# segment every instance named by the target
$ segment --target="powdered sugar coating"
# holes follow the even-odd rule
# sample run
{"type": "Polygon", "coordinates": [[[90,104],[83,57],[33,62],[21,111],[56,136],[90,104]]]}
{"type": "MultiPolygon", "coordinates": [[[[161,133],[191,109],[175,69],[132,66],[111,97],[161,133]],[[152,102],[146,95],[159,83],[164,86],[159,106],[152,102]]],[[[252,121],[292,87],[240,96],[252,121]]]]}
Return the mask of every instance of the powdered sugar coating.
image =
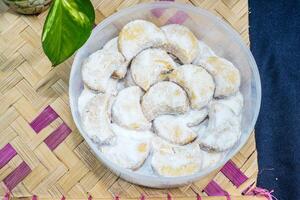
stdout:
{"type": "Polygon", "coordinates": [[[169,81],[163,81],[155,84],[146,92],[142,99],[142,106],[143,112],[147,119],[151,121],[156,117],[160,115],[167,114],[180,114],[186,112],[188,108],[188,99],[184,90],[176,84],[169,81]]]}
{"type": "MultiPolygon", "coordinates": [[[[204,42],[197,39],[190,30],[181,25],[169,25],[162,27],[163,31],[152,23],[141,20],[136,20],[124,26],[119,36],[108,41],[102,49],[91,55],[83,65],[84,83],[89,87],[84,89],[78,100],[78,107],[84,126],[85,133],[96,143],[105,157],[117,165],[130,170],[139,170],[139,173],[149,173],[169,177],[189,175],[212,166],[223,158],[225,152],[237,142],[241,134],[240,130],[243,102],[243,96],[238,90],[240,85],[226,94],[218,94],[215,90],[215,83],[225,82],[225,78],[219,72],[213,73],[216,68],[224,68],[223,65],[230,65],[217,56],[217,61],[208,61],[217,55],[204,42]],[[147,166],[147,172],[142,170],[147,166]],[[208,91],[200,92],[208,88],[208,91]]],[[[223,71],[235,71],[230,68],[223,71]]]]}
{"type": "Polygon", "coordinates": [[[214,100],[217,102],[225,105],[231,109],[234,113],[236,115],[240,117],[244,102],[243,101],[243,95],[239,92],[237,92],[237,93],[231,96],[221,99],[214,100]]]}
{"type": "Polygon", "coordinates": [[[229,61],[223,58],[217,57],[208,57],[198,62],[201,66],[207,70],[213,77],[216,85],[216,88],[214,96],[217,97],[229,96],[235,93],[239,90],[240,83],[240,81],[241,83],[239,70],[229,61]]]}
{"type": "Polygon", "coordinates": [[[121,132],[118,130],[115,132],[119,134],[116,140],[112,145],[108,146],[102,146],[101,149],[102,152],[107,159],[109,159],[114,163],[124,168],[129,169],[135,170],[139,168],[144,162],[148,156],[148,155],[150,151],[150,141],[146,139],[138,138],[139,139],[136,138],[132,139],[132,138],[125,134],[120,134],[121,132]]]}
{"type": "Polygon", "coordinates": [[[84,108],[82,115],[82,121],[84,129],[89,137],[96,143],[101,144],[109,144],[115,135],[110,126],[110,117],[109,115],[111,96],[106,94],[101,94],[101,93],[96,95],[88,101],[86,106],[84,108]]]}
{"type": "Polygon", "coordinates": [[[117,68],[120,65],[124,62],[124,58],[119,53],[102,50],[99,50],[89,56],[84,62],[82,68],[82,77],[83,81],[87,86],[93,90],[101,92],[105,92],[110,78],[113,73],[117,68]]]}
{"type": "Polygon", "coordinates": [[[124,82],[126,87],[135,86],[136,86],[136,84],[133,79],[132,76],[131,69],[129,69],[126,74],[125,79],[124,77],[124,82]]]}
{"type": "Polygon", "coordinates": [[[138,130],[148,130],[151,128],[151,124],[145,117],[141,108],[140,99],[143,94],[142,90],[137,86],[132,86],[126,88],[119,92],[114,103],[112,107],[112,113],[113,121],[120,125],[121,126],[131,129],[138,130]]]}
{"type": "Polygon", "coordinates": [[[198,136],[199,140],[197,140],[202,148],[209,151],[216,151],[220,152],[225,151],[232,147],[236,143],[240,137],[241,133],[240,126],[241,120],[241,116],[235,115],[233,111],[227,106],[218,102],[214,102],[210,107],[209,118],[209,122],[207,128],[203,130],[203,129],[198,132],[198,136]]]}
{"type": "Polygon", "coordinates": [[[171,115],[163,115],[156,117],[153,122],[153,126],[155,131],[157,134],[159,136],[174,144],[183,145],[187,144],[194,140],[197,136],[197,135],[192,129],[188,127],[186,123],[175,116],[171,115]]]}
{"type": "Polygon", "coordinates": [[[200,158],[201,153],[198,145],[194,144],[193,145],[179,146],[171,145],[165,142],[161,142],[157,139],[153,141],[156,148],[154,148],[153,156],[151,161],[151,165],[155,172],[160,175],[170,177],[183,176],[190,175],[197,172],[201,169],[201,156],[200,158]]]}
{"type": "MultiPolygon", "coordinates": [[[[116,79],[120,79],[124,78],[127,71],[127,68],[129,64],[129,61],[125,61],[125,59],[124,57],[124,62],[117,66],[115,71],[113,72],[112,77],[116,79]]],[[[123,57],[123,55],[119,52],[118,45],[118,37],[116,37],[110,40],[103,46],[103,50],[108,51],[110,51],[118,54],[123,57]]]]}
{"type": "Polygon", "coordinates": [[[81,117],[82,115],[82,114],[86,105],[88,104],[91,99],[97,95],[96,93],[95,93],[91,90],[87,88],[84,88],[84,89],[80,95],[78,99],[78,111],[81,117]]]}
{"type": "Polygon", "coordinates": [[[166,42],[166,38],[162,30],[159,28],[154,24],[148,21],[142,20],[134,20],[125,25],[122,29],[119,34],[118,45],[120,52],[125,56],[126,60],[130,60],[134,57],[141,51],[147,48],[152,47],[158,47],[164,45],[166,42]]]}
{"type": "Polygon", "coordinates": [[[205,107],[200,110],[193,109],[189,109],[187,112],[182,115],[175,116],[178,118],[178,119],[185,123],[188,127],[192,127],[197,125],[199,124],[207,117],[208,113],[208,108],[205,107]]]}
{"type": "Polygon", "coordinates": [[[216,56],[215,52],[204,42],[199,40],[198,43],[198,53],[196,57],[193,61],[192,63],[196,65],[199,65],[200,60],[207,58],[207,57],[216,56]]]}
{"type": "Polygon", "coordinates": [[[212,98],[214,93],[215,85],[211,76],[206,70],[201,67],[194,65],[188,64],[190,65],[183,65],[179,67],[176,68],[169,76],[170,80],[178,84],[185,89],[189,97],[190,102],[193,109],[200,109],[207,105],[212,98]]]}
{"type": "Polygon", "coordinates": [[[167,51],[178,57],[181,62],[185,64],[189,64],[190,63],[195,59],[198,54],[198,41],[194,34],[186,27],[178,24],[170,24],[162,27],[161,28],[166,35],[167,41],[166,46],[165,44],[163,48],[167,51]]]}
{"type": "Polygon", "coordinates": [[[134,82],[146,91],[150,88],[150,86],[159,81],[166,79],[164,75],[172,71],[176,66],[175,62],[172,59],[164,50],[160,49],[154,49],[150,48],[143,51],[136,56],[133,60],[131,66],[131,72],[134,82]]]}

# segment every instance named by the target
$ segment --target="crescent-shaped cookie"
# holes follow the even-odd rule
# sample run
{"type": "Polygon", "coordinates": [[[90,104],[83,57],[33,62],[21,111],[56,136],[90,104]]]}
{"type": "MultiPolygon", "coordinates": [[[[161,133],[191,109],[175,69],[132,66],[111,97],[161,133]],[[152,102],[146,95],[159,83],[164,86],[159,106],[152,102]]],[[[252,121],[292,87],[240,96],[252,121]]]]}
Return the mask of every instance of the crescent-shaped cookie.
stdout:
{"type": "Polygon", "coordinates": [[[178,57],[181,62],[185,64],[190,64],[195,59],[198,54],[198,41],[195,35],[186,27],[182,25],[176,24],[171,24],[161,27],[161,28],[165,34],[167,39],[167,43],[165,44],[163,48],[167,51],[178,57]]]}
{"type": "Polygon", "coordinates": [[[138,130],[147,130],[151,128],[151,124],[145,117],[141,107],[140,101],[141,97],[143,94],[142,90],[137,86],[132,86],[126,88],[119,92],[114,103],[112,107],[112,115],[113,121],[121,126],[131,129],[138,130]]]}
{"type": "Polygon", "coordinates": [[[150,48],[143,51],[136,56],[133,60],[131,66],[131,72],[134,82],[144,90],[147,91],[150,87],[153,84],[163,80],[167,78],[164,75],[172,71],[176,66],[176,64],[172,59],[164,50],[160,49],[154,49],[150,48]]]}
{"type": "Polygon", "coordinates": [[[114,137],[115,135],[110,126],[110,109],[112,98],[110,95],[100,93],[95,96],[89,100],[84,108],[82,115],[82,121],[83,127],[86,133],[91,140],[98,144],[109,144],[114,137]]]}
{"type": "Polygon", "coordinates": [[[154,24],[148,21],[142,20],[134,20],[125,25],[122,29],[119,34],[118,45],[120,51],[128,61],[130,60],[143,50],[150,47],[158,47],[164,45],[166,41],[166,38],[162,30],[159,28],[154,24]]]}
{"type": "Polygon", "coordinates": [[[212,77],[206,70],[199,66],[188,64],[190,65],[183,65],[179,67],[176,68],[169,76],[170,80],[176,83],[185,89],[189,97],[190,102],[193,109],[201,109],[205,106],[212,100],[214,92],[215,86],[214,82],[212,77]]]}
{"type": "Polygon", "coordinates": [[[107,87],[109,83],[111,77],[114,71],[124,62],[124,58],[121,54],[114,52],[102,50],[99,50],[89,56],[84,62],[82,68],[82,79],[85,84],[91,89],[100,92],[106,92],[107,87]]]}
{"type": "MultiPolygon", "coordinates": [[[[125,61],[125,59],[124,58],[124,62],[117,66],[115,71],[113,72],[112,77],[116,79],[121,79],[125,77],[127,70],[128,64],[129,66],[129,61],[125,61]]],[[[110,40],[104,45],[103,50],[107,51],[111,51],[115,53],[119,54],[119,56],[124,56],[119,52],[118,45],[118,37],[116,37],[110,40]]]]}
{"type": "Polygon", "coordinates": [[[146,93],[142,99],[142,107],[144,114],[149,121],[152,121],[156,117],[160,115],[167,114],[181,114],[187,111],[188,107],[188,99],[185,92],[181,87],[174,83],[169,81],[164,81],[154,84],[146,93]]]}
{"type": "Polygon", "coordinates": [[[214,95],[216,97],[222,97],[231,95],[237,92],[239,89],[240,84],[241,80],[239,70],[229,61],[223,58],[217,57],[208,57],[198,62],[201,66],[207,70],[213,77],[216,85],[216,87],[214,95]]]}

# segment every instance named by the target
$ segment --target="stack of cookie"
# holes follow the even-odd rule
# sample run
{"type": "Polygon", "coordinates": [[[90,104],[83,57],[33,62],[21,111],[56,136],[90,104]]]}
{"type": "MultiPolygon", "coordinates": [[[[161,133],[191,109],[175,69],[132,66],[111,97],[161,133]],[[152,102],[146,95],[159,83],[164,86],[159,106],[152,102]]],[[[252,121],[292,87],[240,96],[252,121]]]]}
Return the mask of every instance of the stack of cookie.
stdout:
{"type": "Polygon", "coordinates": [[[82,66],[82,77],[84,84],[84,88],[78,100],[78,108],[85,133],[94,142],[98,145],[101,152],[112,162],[129,170],[137,170],[146,165],[151,166],[152,173],[162,176],[181,176],[193,174],[213,165],[224,157],[225,153],[239,140],[241,133],[241,123],[243,103],[243,97],[239,90],[241,80],[239,70],[229,61],[216,55],[211,48],[197,38],[187,27],[175,23],[158,28],[154,23],[142,20],[135,20],[125,25],[120,32],[118,37],[114,38],[106,43],[103,48],[90,55],[84,62],[82,66]]]}

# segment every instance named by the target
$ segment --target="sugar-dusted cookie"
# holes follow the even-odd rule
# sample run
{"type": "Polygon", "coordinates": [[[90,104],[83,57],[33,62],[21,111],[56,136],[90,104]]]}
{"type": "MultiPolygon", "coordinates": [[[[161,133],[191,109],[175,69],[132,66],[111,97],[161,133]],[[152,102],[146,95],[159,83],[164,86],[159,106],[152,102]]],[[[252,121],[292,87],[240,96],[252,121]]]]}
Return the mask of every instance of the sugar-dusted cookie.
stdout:
{"type": "Polygon", "coordinates": [[[239,89],[240,84],[241,80],[239,70],[229,61],[223,58],[217,57],[208,57],[204,59],[203,59],[197,63],[200,65],[204,68],[213,76],[216,86],[215,92],[214,96],[217,97],[228,96],[233,94],[237,92],[239,89]]]}
{"type": "Polygon", "coordinates": [[[200,149],[202,165],[201,163],[201,169],[205,169],[209,167],[211,167],[221,160],[224,156],[225,155],[224,152],[211,152],[205,151],[200,149]]]}
{"type": "Polygon", "coordinates": [[[151,161],[151,165],[155,172],[161,176],[172,177],[184,176],[193,174],[197,172],[201,169],[202,165],[201,160],[201,153],[198,145],[195,144],[183,146],[177,146],[169,144],[163,141],[159,137],[152,142],[154,147],[153,156],[151,161]]]}
{"type": "Polygon", "coordinates": [[[179,116],[178,119],[176,116],[170,115],[163,115],[156,117],[153,121],[153,125],[154,129],[158,136],[159,136],[174,144],[183,145],[187,144],[191,142],[197,137],[197,133],[195,133],[192,129],[188,127],[184,120],[181,120],[179,116]]]}
{"type": "Polygon", "coordinates": [[[230,96],[212,101],[212,103],[215,102],[217,102],[225,105],[229,107],[234,113],[234,114],[238,116],[241,115],[242,109],[244,104],[243,100],[244,101],[243,95],[239,92],[237,92],[237,93],[230,96]]]}
{"type": "Polygon", "coordinates": [[[114,103],[112,107],[112,115],[113,121],[121,126],[131,129],[138,130],[147,130],[151,128],[151,124],[145,117],[141,108],[140,100],[143,93],[141,89],[137,86],[132,86],[126,88],[119,92],[114,103]]]}
{"type": "Polygon", "coordinates": [[[118,42],[118,46],[121,53],[125,56],[126,60],[130,60],[143,50],[150,47],[158,47],[164,45],[166,41],[166,39],[165,35],[161,29],[159,28],[154,24],[148,21],[140,20],[134,20],[125,25],[122,29],[119,34],[118,42]]]}
{"type": "Polygon", "coordinates": [[[177,116],[176,117],[185,123],[188,127],[192,127],[197,125],[199,124],[207,117],[208,113],[208,108],[205,107],[200,110],[192,109],[189,110],[185,113],[181,115],[177,116]]]}
{"type": "Polygon", "coordinates": [[[83,127],[88,137],[93,141],[98,144],[109,144],[115,135],[111,129],[110,124],[110,117],[109,113],[112,97],[109,95],[100,93],[91,98],[86,104],[86,105],[83,110],[82,117],[82,121],[83,127]]]}
{"type": "Polygon", "coordinates": [[[165,79],[166,78],[165,74],[169,73],[171,71],[176,67],[176,63],[173,60],[164,50],[160,49],[155,49],[151,48],[145,50],[140,53],[132,60],[131,67],[131,72],[134,82],[144,90],[147,91],[150,87],[152,85],[157,82],[165,79]]]}
{"type": "Polygon", "coordinates": [[[149,121],[153,120],[157,116],[165,114],[181,114],[187,111],[188,107],[188,99],[185,92],[181,87],[174,83],[169,81],[164,81],[154,84],[146,93],[142,99],[142,108],[144,113],[146,117],[149,121]]]}
{"type": "Polygon", "coordinates": [[[240,137],[241,133],[240,122],[241,124],[241,116],[235,115],[232,109],[224,104],[216,102],[213,102],[210,107],[209,116],[209,120],[207,128],[201,129],[198,132],[198,138],[197,142],[199,143],[202,148],[208,151],[225,151],[232,147],[236,143],[240,137]]]}
{"type": "Polygon", "coordinates": [[[107,51],[103,50],[99,50],[89,56],[84,62],[82,68],[82,78],[84,83],[91,89],[100,92],[105,92],[112,74],[124,61],[124,57],[120,54],[116,52],[107,51]]]}
{"type": "Polygon", "coordinates": [[[213,56],[216,56],[215,52],[205,43],[204,42],[199,40],[198,43],[198,50],[199,50],[197,55],[195,59],[194,59],[192,63],[196,65],[199,65],[199,61],[205,58],[213,56]]]}
{"type": "Polygon", "coordinates": [[[198,41],[195,35],[186,27],[182,25],[176,24],[171,24],[161,27],[161,28],[164,32],[166,36],[167,40],[167,42],[164,46],[163,48],[167,51],[178,57],[181,62],[185,64],[190,64],[195,59],[198,54],[198,41]]]}
{"type": "MultiPolygon", "coordinates": [[[[120,79],[124,78],[127,71],[127,68],[129,64],[129,61],[126,61],[124,57],[124,62],[117,66],[115,71],[113,72],[112,77],[116,79],[120,79]]],[[[116,37],[110,40],[104,45],[103,50],[107,51],[111,51],[115,53],[120,54],[122,57],[123,55],[119,52],[118,45],[118,37],[116,37]]]]}
{"type": "Polygon", "coordinates": [[[124,168],[134,170],[138,169],[144,162],[148,156],[150,149],[150,141],[145,140],[141,139],[133,139],[129,137],[122,135],[124,136],[118,136],[115,141],[114,144],[108,146],[108,145],[101,147],[101,150],[105,157],[114,163],[124,168]]]}
{"type": "Polygon", "coordinates": [[[82,116],[84,109],[87,104],[91,99],[97,95],[97,93],[95,93],[95,92],[91,90],[86,87],[85,87],[78,98],[78,111],[80,115],[81,116],[82,116]]]}
{"type": "Polygon", "coordinates": [[[214,82],[212,77],[206,70],[199,66],[188,64],[190,65],[183,65],[179,67],[176,68],[169,76],[170,80],[178,84],[185,89],[189,97],[190,102],[193,109],[201,109],[209,103],[213,97],[215,86],[214,82]]]}

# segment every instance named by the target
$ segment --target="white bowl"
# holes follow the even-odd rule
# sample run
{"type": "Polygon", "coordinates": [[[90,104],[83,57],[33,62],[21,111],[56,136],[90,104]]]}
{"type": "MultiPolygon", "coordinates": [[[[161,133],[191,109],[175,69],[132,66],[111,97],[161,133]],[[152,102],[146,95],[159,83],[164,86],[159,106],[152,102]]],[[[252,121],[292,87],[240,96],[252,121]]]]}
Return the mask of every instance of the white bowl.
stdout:
{"type": "Polygon", "coordinates": [[[259,74],[255,61],[249,49],[244,43],[238,33],[232,29],[229,25],[207,11],[202,9],[187,5],[170,2],[155,2],[157,3],[142,4],[122,10],[105,19],[98,25],[94,29],[90,37],[83,47],[76,54],[72,67],[69,84],[69,88],[70,104],[73,118],[78,129],[96,156],[100,160],[111,170],[117,175],[130,182],[146,186],[160,188],[174,187],[193,182],[200,179],[223,165],[239,151],[246,142],[254,128],[260,108],[261,98],[261,86],[259,74]],[[159,26],[164,25],[167,20],[162,17],[158,19],[156,15],[162,12],[173,15],[175,13],[181,17],[186,18],[183,24],[192,30],[197,37],[207,43],[219,56],[224,57],[234,63],[241,73],[241,85],[240,90],[244,97],[244,103],[242,125],[242,134],[238,143],[226,154],[225,158],[213,166],[192,175],[179,177],[163,177],[152,174],[146,174],[143,170],[133,171],[122,168],[114,164],[102,155],[95,144],[88,138],[83,129],[77,106],[78,98],[83,88],[83,84],[81,74],[82,61],[92,53],[101,48],[110,39],[118,35],[118,33],[125,24],[135,19],[143,19],[151,21],[159,26]]]}

